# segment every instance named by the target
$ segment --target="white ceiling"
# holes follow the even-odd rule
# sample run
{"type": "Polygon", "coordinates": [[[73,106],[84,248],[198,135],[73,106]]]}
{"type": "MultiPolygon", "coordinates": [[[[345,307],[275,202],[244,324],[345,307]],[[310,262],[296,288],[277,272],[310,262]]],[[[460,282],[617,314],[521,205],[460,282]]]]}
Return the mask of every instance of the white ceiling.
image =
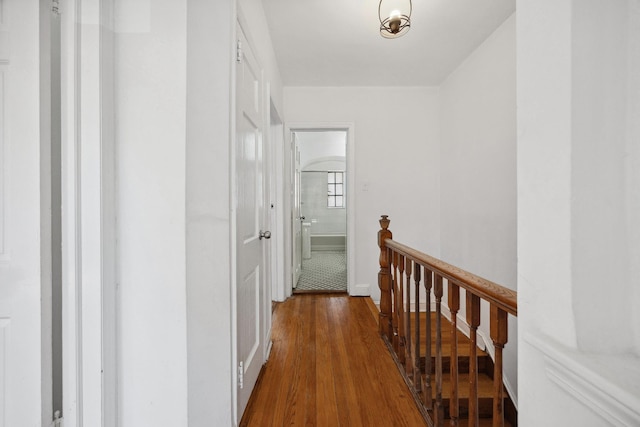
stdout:
{"type": "MultiPolygon", "coordinates": [[[[414,0],[410,31],[398,39],[385,39],[379,35],[378,0],[262,0],[266,15],[281,75],[285,86],[437,86],[477,47],[502,23],[515,11],[515,0],[414,0]]],[[[408,0],[383,0],[383,8],[387,1],[408,6],[408,0]]]]}

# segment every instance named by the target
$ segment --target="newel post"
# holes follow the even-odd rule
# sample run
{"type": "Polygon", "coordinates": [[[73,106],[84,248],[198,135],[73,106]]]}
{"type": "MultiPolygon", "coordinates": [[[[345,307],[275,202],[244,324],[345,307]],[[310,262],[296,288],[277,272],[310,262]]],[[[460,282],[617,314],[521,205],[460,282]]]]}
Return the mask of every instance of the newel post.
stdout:
{"type": "Polygon", "coordinates": [[[390,342],[393,338],[392,320],[391,289],[390,261],[389,256],[389,252],[385,244],[385,239],[392,239],[392,233],[388,229],[390,221],[387,215],[383,215],[379,221],[381,228],[378,233],[378,245],[380,248],[380,256],[379,260],[380,266],[380,270],[378,276],[378,283],[381,294],[380,301],[379,326],[379,333],[387,338],[390,342]]]}

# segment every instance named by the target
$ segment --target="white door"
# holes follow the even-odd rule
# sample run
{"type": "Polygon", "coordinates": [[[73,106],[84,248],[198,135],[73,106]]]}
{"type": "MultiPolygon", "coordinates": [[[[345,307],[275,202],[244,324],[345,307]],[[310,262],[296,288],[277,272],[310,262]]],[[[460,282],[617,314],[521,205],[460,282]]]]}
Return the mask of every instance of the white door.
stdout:
{"type": "Polygon", "coordinates": [[[46,340],[51,321],[50,317],[43,320],[42,312],[50,305],[46,263],[41,266],[41,245],[44,253],[51,248],[45,244],[51,231],[41,221],[41,203],[47,203],[47,178],[43,178],[43,190],[41,194],[41,162],[46,165],[51,160],[46,150],[40,150],[40,103],[47,108],[40,97],[39,54],[39,1],[0,0],[0,427],[35,426],[51,420],[50,334],[46,340]]]}
{"type": "Polygon", "coordinates": [[[293,269],[294,273],[293,284],[293,288],[296,288],[302,271],[302,229],[301,204],[301,176],[300,153],[296,134],[292,132],[293,160],[293,167],[294,173],[293,182],[293,208],[292,217],[293,251],[293,269]]]}
{"type": "Polygon", "coordinates": [[[264,215],[263,175],[263,123],[263,112],[261,71],[242,29],[239,25],[237,29],[240,56],[237,65],[236,158],[237,209],[236,213],[237,271],[237,336],[238,388],[237,402],[238,408],[238,419],[241,418],[264,360],[263,318],[265,307],[264,283],[265,279],[264,258],[264,245],[268,244],[268,238],[263,238],[261,227],[264,215]]]}

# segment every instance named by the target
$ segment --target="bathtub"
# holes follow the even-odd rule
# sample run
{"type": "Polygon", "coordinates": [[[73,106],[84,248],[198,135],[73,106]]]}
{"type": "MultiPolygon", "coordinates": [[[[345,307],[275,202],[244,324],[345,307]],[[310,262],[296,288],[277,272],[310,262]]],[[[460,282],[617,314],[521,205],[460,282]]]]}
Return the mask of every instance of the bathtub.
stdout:
{"type": "Polygon", "coordinates": [[[310,245],[312,251],[346,251],[346,235],[330,234],[312,234],[310,237],[310,245]]]}

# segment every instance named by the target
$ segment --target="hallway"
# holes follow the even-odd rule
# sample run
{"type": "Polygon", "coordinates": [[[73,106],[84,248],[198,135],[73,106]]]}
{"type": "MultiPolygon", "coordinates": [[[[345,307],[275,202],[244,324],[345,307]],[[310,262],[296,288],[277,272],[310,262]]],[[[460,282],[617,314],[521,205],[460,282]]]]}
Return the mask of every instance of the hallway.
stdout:
{"type": "Polygon", "coordinates": [[[368,297],[306,294],[293,296],[277,307],[274,314],[272,336],[273,348],[241,422],[240,426],[419,426],[426,425],[377,330],[377,323],[373,312],[375,308],[368,297]]]}

